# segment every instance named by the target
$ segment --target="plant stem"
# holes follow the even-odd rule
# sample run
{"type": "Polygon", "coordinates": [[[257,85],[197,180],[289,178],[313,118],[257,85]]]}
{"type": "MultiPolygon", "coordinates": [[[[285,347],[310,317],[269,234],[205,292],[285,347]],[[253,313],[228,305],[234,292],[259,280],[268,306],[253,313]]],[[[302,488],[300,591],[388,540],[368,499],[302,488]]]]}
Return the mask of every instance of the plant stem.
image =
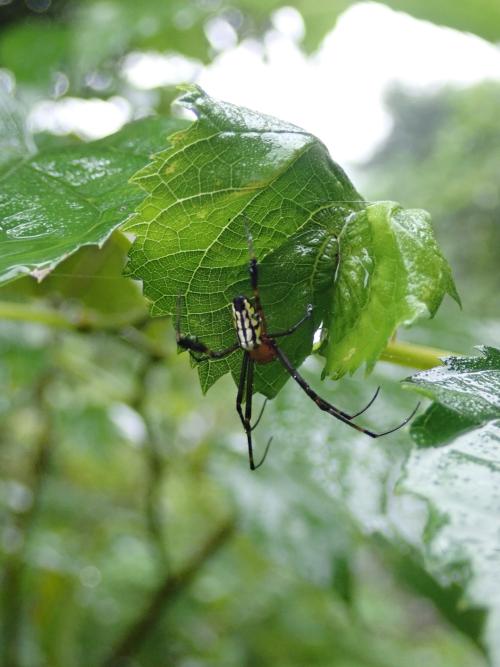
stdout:
{"type": "Polygon", "coordinates": [[[27,568],[27,560],[26,555],[31,534],[40,506],[44,483],[48,472],[50,451],[52,443],[51,423],[44,399],[45,388],[50,383],[51,374],[45,374],[35,388],[35,396],[40,415],[40,431],[38,435],[33,459],[29,464],[29,484],[32,495],[32,503],[27,511],[11,519],[19,535],[21,543],[19,549],[6,557],[2,579],[2,620],[0,648],[0,659],[3,667],[19,667],[22,663],[22,626],[26,603],[23,585],[27,568]]]}
{"type": "Polygon", "coordinates": [[[169,559],[166,544],[166,534],[162,523],[160,507],[160,487],[164,477],[166,462],[161,453],[161,446],[156,429],[147,408],[147,400],[148,396],[147,383],[149,374],[162,359],[156,354],[151,352],[143,360],[142,365],[138,371],[136,381],[136,393],[133,399],[129,404],[142,418],[146,429],[146,437],[143,448],[147,479],[145,499],[145,506],[146,524],[148,528],[152,550],[155,558],[164,573],[169,570],[169,559]]]}
{"type": "Polygon", "coordinates": [[[50,327],[72,331],[92,331],[96,330],[103,331],[116,330],[143,321],[146,316],[144,312],[135,312],[135,318],[129,313],[110,316],[100,316],[82,311],[73,316],[55,309],[35,307],[28,303],[18,303],[6,301],[0,301],[0,319],[33,323],[45,325],[50,327]]]}
{"type": "Polygon", "coordinates": [[[35,308],[27,304],[8,302],[4,301],[0,303],[0,319],[7,320],[20,321],[43,324],[54,328],[71,329],[76,329],[75,324],[66,316],[52,309],[43,308],[35,308]]]}
{"type": "Polygon", "coordinates": [[[442,364],[442,358],[450,356],[457,356],[455,353],[440,349],[401,341],[391,341],[387,346],[381,355],[380,360],[387,361],[396,364],[421,370],[429,369],[442,364]]]}

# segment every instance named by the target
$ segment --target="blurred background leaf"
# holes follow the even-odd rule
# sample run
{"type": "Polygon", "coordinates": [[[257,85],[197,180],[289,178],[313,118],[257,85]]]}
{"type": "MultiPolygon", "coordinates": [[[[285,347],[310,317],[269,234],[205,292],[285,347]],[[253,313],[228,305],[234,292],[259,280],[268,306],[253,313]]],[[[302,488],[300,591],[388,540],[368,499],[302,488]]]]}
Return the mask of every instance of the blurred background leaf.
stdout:
{"type": "Polygon", "coordinates": [[[35,146],[33,140],[26,127],[25,116],[24,111],[17,101],[4,89],[0,89],[0,172],[24,157],[28,156],[35,151],[35,146]]]}

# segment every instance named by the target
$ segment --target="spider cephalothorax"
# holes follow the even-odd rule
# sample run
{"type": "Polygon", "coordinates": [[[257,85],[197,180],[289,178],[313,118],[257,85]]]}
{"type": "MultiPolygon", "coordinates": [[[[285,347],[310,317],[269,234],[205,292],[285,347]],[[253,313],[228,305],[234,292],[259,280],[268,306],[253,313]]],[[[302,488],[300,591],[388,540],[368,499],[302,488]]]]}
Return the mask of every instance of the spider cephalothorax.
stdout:
{"type": "Polygon", "coordinates": [[[232,306],[233,321],[238,342],[223,350],[212,350],[194,336],[182,335],[180,331],[180,312],[177,321],[177,342],[180,347],[187,349],[198,363],[210,360],[223,359],[239,349],[243,350],[243,355],[236,401],[236,408],[246,433],[250,468],[254,470],[261,466],[267,454],[272,439],[269,439],[263,456],[258,464],[254,464],[252,434],[262,415],[263,407],[255,424],[251,425],[254,363],[262,364],[277,360],[318,407],[349,426],[373,438],[377,438],[395,431],[405,425],[414,415],[418,407],[399,425],[381,433],[373,432],[351,421],[370,407],[378,394],[378,389],[368,404],[360,411],[351,415],[337,408],[321,397],[311,388],[278,345],[275,339],[293,334],[312,315],[313,305],[307,306],[305,315],[286,331],[271,333],[267,332],[266,321],[260,299],[258,284],[258,264],[253,252],[252,238],[248,232],[250,259],[249,267],[250,283],[253,293],[252,301],[244,296],[238,296],[233,299],[232,306]],[[241,408],[245,399],[245,413],[241,408]]]}

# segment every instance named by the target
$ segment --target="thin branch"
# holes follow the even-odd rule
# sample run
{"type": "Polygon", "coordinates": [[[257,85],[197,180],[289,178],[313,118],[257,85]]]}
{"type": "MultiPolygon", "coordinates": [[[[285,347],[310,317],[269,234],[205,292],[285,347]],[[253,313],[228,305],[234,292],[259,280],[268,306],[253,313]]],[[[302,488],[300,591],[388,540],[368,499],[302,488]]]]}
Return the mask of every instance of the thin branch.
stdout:
{"type": "Polygon", "coordinates": [[[141,416],[146,428],[146,441],[143,448],[146,460],[147,486],[145,501],[146,519],[153,548],[160,565],[164,571],[168,568],[168,557],[162,523],[158,509],[158,501],[160,486],[164,473],[164,462],[161,456],[158,439],[150,418],[147,413],[146,400],[147,393],[145,389],[149,373],[156,366],[160,359],[154,352],[150,352],[148,356],[144,359],[141,367],[137,375],[137,388],[135,398],[130,402],[130,406],[141,416]]]}
{"type": "Polygon", "coordinates": [[[2,663],[3,667],[19,667],[21,648],[21,631],[24,603],[22,592],[24,575],[26,567],[26,553],[34,522],[39,509],[45,478],[47,473],[52,442],[51,424],[45,407],[44,394],[45,388],[50,380],[51,374],[46,374],[40,380],[35,389],[35,398],[39,410],[41,427],[36,443],[35,452],[30,471],[30,481],[29,485],[32,496],[32,503],[28,510],[16,517],[16,526],[20,539],[20,548],[8,557],[3,574],[2,596],[3,618],[1,649],[2,663]]]}
{"type": "Polygon", "coordinates": [[[6,301],[0,301],[0,319],[33,323],[40,323],[54,328],[74,330],[76,329],[75,323],[65,315],[54,309],[35,307],[31,305],[6,301]]]}
{"type": "Polygon", "coordinates": [[[149,601],[139,616],[124,633],[103,663],[101,667],[115,667],[138,652],[149,635],[157,625],[165,610],[189,585],[208,560],[220,550],[233,534],[236,522],[232,519],[222,523],[191,558],[185,566],[177,574],[167,575],[153,592],[149,601]]]}
{"type": "Polygon", "coordinates": [[[135,326],[140,327],[151,318],[139,311],[132,319],[130,313],[108,316],[98,315],[83,310],[73,315],[64,312],[53,308],[35,306],[29,303],[19,303],[7,301],[0,301],[0,319],[41,324],[57,329],[72,331],[90,332],[99,331],[116,331],[128,326],[135,326]]]}

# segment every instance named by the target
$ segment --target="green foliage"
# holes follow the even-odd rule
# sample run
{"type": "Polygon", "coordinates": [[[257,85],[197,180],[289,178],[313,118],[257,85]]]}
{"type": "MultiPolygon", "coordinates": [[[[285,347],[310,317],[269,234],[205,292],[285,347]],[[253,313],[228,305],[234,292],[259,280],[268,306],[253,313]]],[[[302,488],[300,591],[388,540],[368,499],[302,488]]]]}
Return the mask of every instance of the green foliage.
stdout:
{"type": "MultiPolygon", "coordinates": [[[[100,72],[111,78],[111,88],[120,87],[116,70],[121,56],[135,49],[175,52],[206,62],[213,60],[214,52],[205,34],[206,22],[220,17],[231,25],[238,39],[251,36],[260,39],[270,27],[270,14],[284,5],[280,0],[234,0],[230,3],[186,2],[179,0],[106,0],[88,0],[82,4],[62,0],[52,6],[55,19],[51,23],[34,12],[25,19],[6,26],[0,33],[0,63],[14,72],[17,79],[32,90],[50,90],[59,71],[69,76],[72,93],[88,94],[88,75],[100,72]]],[[[386,1],[387,5],[421,18],[475,33],[494,42],[498,40],[499,10],[495,0],[466,1],[458,4],[450,0],[438,3],[427,0],[386,1]]],[[[287,4],[300,11],[306,27],[302,46],[308,53],[317,49],[325,35],[333,28],[340,13],[353,4],[352,0],[338,0],[334,3],[326,3],[322,0],[292,0],[287,4]]]]}
{"type": "Polygon", "coordinates": [[[434,403],[428,407],[424,414],[416,417],[413,421],[411,427],[411,432],[415,441],[420,447],[435,446],[447,441],[461,431],[466,430],[475,425],[475,421],[470,417],[438,403],[434,403]]]}
{"type": "Polygon", "coordinates": [[[500,417],[500,351],[490,347],[481,347],[482,357],[452,357],[445,360],[444,365],[416,375],[407,380],[407,386],[433,399],[434,402],[424,415],[414,422],[412,428],[417,442],[424,445],[446,440],[455,435],[459,431],[500,417]]]}
{"type": "Polygon", "coordinates": [[[423,210],[405,210],[390,201],[367,206],[365,210],[350,218],[339,238],[340,258],[330,310],[330,341],[326,352],[327,360],[325,371],[334,377],[340,377],[347,372],[354,372],[364,361],[371,370],[394,331],[402,324],[408,326],[421,316],[434,316],[444,295],[448,292],[459,304],[459,298],[455,288],[449,267],[434,239],[429,215],[423,210]]]}
{"type": "MultiPolygon", "coordinates": [[[[234,391],[226,378],[213,389],[209,400],[203,400],[193,374],[186,372],[185,359],[176,355],[168,320],[150,321],[138,337],[98,333],[57,333],[43,327],[4,325],[0,349],[0,365],[10,382],[2,382],[11,405],[1,411],[1,507],[5,550],[0,555],[4,573],[10,573],[15,558],[24,558],[23,588],[16,599],[21,603],[25,663],[34,664],[41,655],[55,667],[76,663],[83,653],[86,666],[100,665],[147,606],[169,572],[180,573],[209,533],[234,512],[238,527],[211,559],[199,566],[196,578],[175,597],[166,597],[162,613],[147,625],[145,639],[128,657],[146,666],[189,659],[216,664],[302,665],[315,663],[326,667],[399,666],[421,667],[423,660],[431,667],[484,667],[484,660],[470,641],[446,627],[410,581],[423,576],[418,567],[403,567],[397,581],[383,565],[392,548],[370,542],[368,527],[374,521],[373,506],[364,508],[359,489],[382,492],[391,463],[405,449],[391,443],[386,464],[382,450],[363,446],[324,415],[320,425],[315,408],[290,384],[272,404],[265,423],[278,440],[268,464],[258,476],[248,473],[239,422],[228,397],[234,391]],[[33,486],[32,472],[37,469],[43,481],[26,543],[19,547],[19,530],[24,534],[33,486]],[[36,468],[42,425],[51,436],[45,468],[36,468]],[[151,361],[149,344],[164,355],[151,361]],[[378,466],[365,466],[366,459],[379,460],[378,466]]],[[[388,398],[388,419],[397,418],[404,398],[391,381],[378,377],[388,398]]],[[[350,379],[350,402],[362,404],[370,389],[350,379]]],[[[431,578],[434,588],[428,599],[454,600],[431,578]]],[[[2,599],[2,611],[15,612],[12,598],[2,599]]]]}
{"type": "MultiPolygon", "coordinates": [[[[209,62],[215,54],[205,35],[207,20],[228,20],[238,38],[265,35],[279,0],[234,0],[231,4],[179,0],[53,0],[49,12],[36,16],[25,3],[11,3],[0,8],[0,88],[14,80],[25,108],[2,92],[0,97],[0,662],[11,667],[124,664],[318,667],[485,667],[482,642],[491,648],[491,664],[498,664],[498,359],[489,347],[482,358],[449,361],[430,375],[416,375],[410,386],[439,399],[413,424],[412,434],[422,448],[413,453],[406,429],[373,442],[322,413],[272,364],[260,375],[258,389],[275,398],[254,435],[259,453],[270,435],[275,436],[269,459],[258,474],[250,474],[230,377],[222,378],[204,400],[194,375],[177,353],[169,317],[150,318],[140,283],[122,275],[130,240],[116,229],[145,196],[128,178],[145,166],[151,153],[163,151],[144,172],[146,184],[157,183],[145,202],[170,196],[175,217],[150,223],[150,237],[135,216],[139,233],[131,265],[142,276],[157,315],[174,311],[178,285],[207,250],[208,271],[199,275],[181,306],[184,330],[214,337],[215,344],[234,336],[227,307],[236,292],[248,290],[248,255],[243,219],[228,224],[221,211],[238,211],[253,193],[250,225],[261,262],[261,288],[270,323],[284,329],[314,303],[314,320],[283,344],[299,364],[310,352],[314,328],[323,324],[322,347],[335,377],[367,361],[370,367],[387,338],[398,325],[434,313],[445,291],[455,296],[448,270],[429,230],[428,215],[389,202],[364,202],[315,137],[274,120],[204,98],[199,123],[176,135],[167,149],[166,134],[188,125],[159,116],[127,125],[119,134],[87,145],[74,137],[30,136],[24,118],[39,97],[116,95],[127,98],[134,118],[154,110],[165,114],[172,91],[135,91],[121,76],[122,59],[133,49],[177,52],[209,62]],[[183,201],[190,228],[181,225],[181,200],[192,195],[194,167],[200,167],[211,189],[196,203],[183,201]],[[229,155],[236,190],[216,193],[229,155]],[[163,160],[187,143],[175,160],[182,177],[160,172],[163,160]],[[210,120],[222,132],[206,140],[210,120]],[[173,224],[181,242],[176,249],[171,237],[173,224]],[[199,136],[204,151],[186,141],[199,136]],[[404,485],[394,487],[406,464],[404,485]]],[[[412,130],[397,123],[392,146],[400,157],[391,163],[391,145],[373,169],[388,187],[376,197],[429,208],[462,280],[469,304],[496,317],[498,98],[493,86],[420,105],[411,99],[406,119],[412,130]]],[[[400,390],[398,368],[378,363],[371,378],[319,383],[320,363],[311,357],[301,371],[318,392],[347,411],[365,406],[378,384],[382,389],[376,404],[359,419],[374,429],[395,425],[414,405],[414,395],[400,390]]],[[[457,309],[443,303],[445,317],[414,322],[411,340],[452,350],[466,350],[479,340],[494,342],[497,323],[457,318],[457,309]]],[[[414,13],[495,35],[495,10],[483,0],[475,16],[467,14],[474,3],[405,3],[414,13]]],[[[313,50],[349,1],[293,0],[307,26],[303,47],[313,50]]],[[[226,368],[207,364],[202,373],[203,390],[226,368]]]]}
{"type": "Polygon", "coordinates": [[[440,440],[447,443],[438,449],[424,449],[413,452],[406,465],[401,488],[426,500],[429,505],[430,516],[425,536],[427,551],[426,559],[429,569],[443,580],[459,580],[466,589],[467,599],[463,601],[463,607],[472,604],[486,608],[490,614],[485,636],[494,665],[500,658],[500,590],[496,576],[500,563],[497,528],[500,517],[500,505],[497,492],[500,464],[500,350],[484,346],[481,357],[449,358],[444,367],[417,374],[408,382],[418,391],[432,397],[435,402],[413,427],[414,436],[419,444],[433,444],[440,440]]]}
{"type": "MultiPolygon", "coordinates": [[[[446,291],[458,299],[447,264],[433,238],[428,216],[423,211],[404,211],[395,204],[366,205],[341,168],[332,161],[325,148],[315,137],[292,125],[211,98],[194,86],[180,100],[197,114],[197,123],[170,138],[171,145],[133,178],[148,194],[127,226],[137,238],[130,252],[129,275],[142,280],[145,293],[153,302],[153,314],[173,313],[182,295],[182,331],[200,337],[210,348],[223,349],[235,340],[228,305],[235,295],[248,291],[248,230],[253,238],[253,246],[262,268],[262,299],[269,317],[269,330],[282,331],[301,318],[309,302],[315,306],[314,320],[283,345],[295,364],[300,364],[311,349],[314,330],[323,321],[328,338],[323,341],[327,373],[337,377],[357,369],[365,361],[371,368],[397,326],[407,324],[424,314],[434,314],[446,291]]],[[[204,391],[229,370],[237,380],[240,362],[238,352],[226,359],[199,365],[200,380],[204,391]]],[[[276,364],[257,369],[257,389],[271,398],[288,377],[276,364]]]]}
{"type": "Polygon", "coordinates": [[[46,150],[20,162],[16,162],[0,176],[0,281],[7,281],[24,274],[42,277],[79,248],[86,245],[101,245],[132,211],[141,198],[141,192],[127,183],[128,179],[147,159],[150,153],[161,145],[167,133],[184,125],[182,121],[158,118],[137,121],[110,137],[96,142],[46,150]]]}
{"type": "Polygon", "coordinates": [[[70,54],[70,71],[76,75],[76,79],[79,83],[86,73],[103,69],[113,71],[109,64],[115,62],[123,55],[135,49],[174,52],[179,52],[188,57],[197,58],[204,61],[209,60],[210,46],[204,31],[204,23],[213,16],[214,11],[209,3],[186,3],[181,0],[145,0],[139,3],[132,0],[105,2],[101,0],[92,0],[75,8],[71,18],[70,29],[76,50],[70,54]],[[109,30],[109,24],[114,26],[113,32],[109,30]]]}
{"type": "Polygon", "coordinates": [[[27,21],[23,23],[17,23],[4,31],[0,38],[0,63],[15,73],[16,78],[23,84],[38,85],[49,89],[57,72],[63,67],[71,46],[70,35],[65,25],[40,21],[27,21]]]}
{"type": "MultiPolygon", "coordinates": [[[[342,170],[331,161],[323,145],[304,131],[275,119],[213,100],[195,87],[181,99],[185,105],[196,110],[200,120],[185,131],[171,137],[171,148],[155,156],[153,162],[133,178],[149,193],[127,228],[137,237],[130,253],[129,275],[143,280],[145,294],[150,297],[155,315],[175,312],[178,296],[182,294],[182,329],[197,335],[213,348],[222,348],[233,342],[234,336],[228,305],[237,294],[248,292],[248,254],[247,227],[252,235],[255,252],[262,264],[262,293],[271,329],[283,330],[301,318],[318,291],[331,290],[337,255],[334,240],[339,234],[348,215],[360,205],[360,198],[342,170]],[[329,271],[330,280],[324,283],[329,271]]],[[[230,369],[237,378],[240,360],[237,354],[226,360],[199,366],[201,381],[205,390],[219,377],[230,369]]],[[[273,396],[286,379],[286,373],[278,368],[263,367],[258,376],[259,391],[273,396]]],[[[301,362],[311,349],[314,328],[311,323],[294,336],[289,351],[295,362],[301,362]]]]}
{"type": "MultiPolygon", "coordinates": [[[[207,23],[215,18],[223,19],[231,25],[238,40],[247,37],[261,38],[270,27],[270,14],[284,5],[280,0],[235,0],[229,4],[225,3],[217,4],[176,0],[145,0],[138,2],[131,0],[88,0],[84,3],[60,2],[60,19],[51,23],[35,15],[6,27],[0,34],[0,63],[14,72],[18,81],[32,88],[51,89],[57,72],[64,72],[70,79],[72,92],[86,93],[87,84],[85,80],[89,73],[104,72],[113,79],[113,86],[119,86],[116,75],[116,66],[122,56],[133,50],[178,52],[185,56],[207,62],[213,59],[214,53],[205,31],[207,23]],[[33,54],[32,58],[26,58],[27,51],[33,54]]],[[[306,29],[303,45],[310,52],[316,49],[325,35],[334,25],[339,14],[351,4],[349,0],[337,1],[334,6],[327,5],[321,0],[294,0],[288,4],[298,9],[303,17],[306,29]]]]}
{"type": "Polygon", "coordinates": [[[115,232],[105,243],[103,247],[87,246],[81,248],[64,261],[39,284],[28,276],[9,283],[2,290],[2,302],[0,302],[0,316],[10,312],[14,318],[16,305],[21,309],[31,307],[38,315],[40,322],[47,323],[46,316],[50,313],[57,316],[53,325],[65,328],[101,328],[107,330],[114,330],[131,322],[140,322],[148,318],[148,304],[144,298],[139,284],[122,275],[126,260],[126,253],[130,245],[129,241],[119,232],[115,232]],[[59,304],[57,311],[49,307],[55,302],[59,304]]]}

